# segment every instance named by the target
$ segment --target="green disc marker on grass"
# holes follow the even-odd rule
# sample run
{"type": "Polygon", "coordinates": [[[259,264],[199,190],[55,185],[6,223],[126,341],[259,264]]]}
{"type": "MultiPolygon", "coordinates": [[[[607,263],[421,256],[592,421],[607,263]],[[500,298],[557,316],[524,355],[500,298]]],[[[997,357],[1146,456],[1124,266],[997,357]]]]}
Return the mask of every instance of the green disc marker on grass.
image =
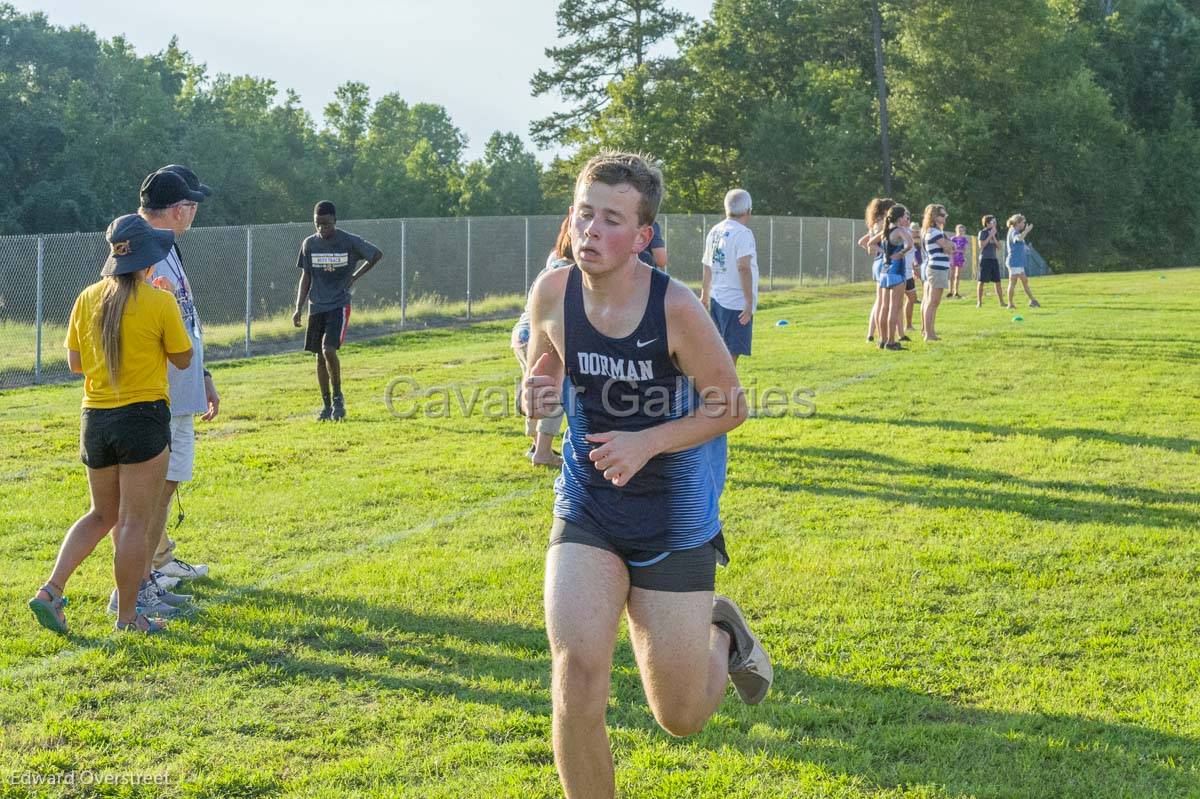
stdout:
{"type": "Polygon", "coordinates": [[[1020,322],[1023,321],[1023,316],[1019,315],[1015,315],[1017,316],[1014,316],[1012,321],[1016,322],[1020,322]]]}

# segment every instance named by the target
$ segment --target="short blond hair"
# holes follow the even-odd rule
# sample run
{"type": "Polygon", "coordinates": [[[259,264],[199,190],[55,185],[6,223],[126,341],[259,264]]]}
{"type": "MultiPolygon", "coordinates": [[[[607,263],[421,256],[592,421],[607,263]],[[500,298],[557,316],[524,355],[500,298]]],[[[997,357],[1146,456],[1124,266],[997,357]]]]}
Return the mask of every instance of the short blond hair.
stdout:
{"type": "Polygon", "coordinates": [[[1012,215],[1007,221],[1007,227],[1014,227],[1017,223],[1026,221],[1025,217],[1021,214],[1017,213],[1012,215]]]}
{"type": "Polygon", "coordinates": [[[576,193],[582,188],[594,182],[612,186],[627,184],[639,192],[638,221],[640,225],[649,225],[654,222],[665,193],[662,170],[648,157],[640,154],[615,151],[604,151],[588,160],[578,176],[575,188],[576,193]]]}

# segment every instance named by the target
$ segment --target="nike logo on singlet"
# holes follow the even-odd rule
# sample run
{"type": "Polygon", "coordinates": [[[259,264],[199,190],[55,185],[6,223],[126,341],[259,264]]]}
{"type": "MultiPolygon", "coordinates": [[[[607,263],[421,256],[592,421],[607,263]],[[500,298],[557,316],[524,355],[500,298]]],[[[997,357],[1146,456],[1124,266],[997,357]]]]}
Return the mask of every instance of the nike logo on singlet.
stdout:
{"type": "Polygon", "coordinates": [[[636,342],[636,347],[641,348],[646,346],[657,341],[657,337],[644,342],[639,339],[636,342]]]}
{"type": "Polygon", "coordinates": [[[577,357],[579,366],[578,370],[581,375],[603,376],[633,382],[654,379],[653,360],[630,360],[622,358],[616,358],[596,353],[578,352],[577,357]]]}

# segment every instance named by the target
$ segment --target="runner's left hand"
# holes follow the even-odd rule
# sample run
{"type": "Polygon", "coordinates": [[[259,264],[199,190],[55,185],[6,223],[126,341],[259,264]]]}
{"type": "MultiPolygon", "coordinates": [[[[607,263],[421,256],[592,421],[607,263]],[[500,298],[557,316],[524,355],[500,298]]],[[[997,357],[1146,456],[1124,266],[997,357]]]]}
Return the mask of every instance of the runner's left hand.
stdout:
{"type": "Polygon", "coordinates": [[[633,476],[637,474],[653,454],[646,449],[644,436],[636,432],[626,431],[611,431],[606,433],[589,434],[585,437],[590,443],[602,445],[592,449],[588,456],[598,470],[602,471],[604,477],[618,487],[626,485],[633,476]]]}

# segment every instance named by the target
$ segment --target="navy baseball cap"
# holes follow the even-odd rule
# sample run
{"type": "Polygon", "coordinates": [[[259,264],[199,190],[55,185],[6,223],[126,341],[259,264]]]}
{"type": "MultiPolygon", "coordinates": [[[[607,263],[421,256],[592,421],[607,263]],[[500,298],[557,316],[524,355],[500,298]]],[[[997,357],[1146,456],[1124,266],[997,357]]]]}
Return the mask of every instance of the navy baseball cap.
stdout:
{"type": "Polygon", "coordinates": [[[139,271],[164,259],[170,251],[175,238],[173,231],[154,228],[138,214],[127,214],[114,220],[108,227],[105,235],[110,247],[110,255],[102,265],[101,276],[114,276],[139,271]]]}
{"type": "Polygon", "coordinates": [[[186,166],[179,164],[172,164],[164,167],[157,171],[168,171],[173,172],[183,177],[191,191],[199,192],[206,197],[211,196],[213,192],[211,188],[201,182],[195,172],[186,166]]]}
{"type": "Polygon", "coordinates": [[[161,170],[148,175],[141,185],[140,198],[142,207],[148,209],[166,209],[181,201],[202,202],[205,196],[202,192],[191,190],[184,178],[175,172],[161,170]]]}

